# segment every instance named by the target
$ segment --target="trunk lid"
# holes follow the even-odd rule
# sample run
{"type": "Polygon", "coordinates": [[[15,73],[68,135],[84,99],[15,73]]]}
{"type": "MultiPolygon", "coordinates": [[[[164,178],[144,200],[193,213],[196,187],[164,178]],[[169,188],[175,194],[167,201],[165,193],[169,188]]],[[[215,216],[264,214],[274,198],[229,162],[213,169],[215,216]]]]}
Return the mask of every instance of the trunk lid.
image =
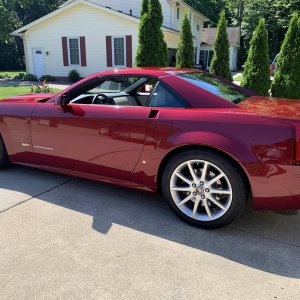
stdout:
{"type": "Polygon", "coordinates": [[[294,119],[300,120],[300,100],[286,99],[277,98],[261,97],[256,96],[248,99],[238,105],[243,111],[260,115],[264,115],[269,116],[285,118],[294,119]]]}

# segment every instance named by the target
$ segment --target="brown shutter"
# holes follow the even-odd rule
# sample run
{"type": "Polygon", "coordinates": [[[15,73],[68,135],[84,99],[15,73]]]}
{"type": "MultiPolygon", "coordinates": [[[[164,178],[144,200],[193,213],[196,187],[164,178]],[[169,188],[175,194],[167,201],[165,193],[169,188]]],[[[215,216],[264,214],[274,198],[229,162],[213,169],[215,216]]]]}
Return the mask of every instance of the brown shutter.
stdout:
{"type": "Polygon", "coordinates": [[[132,67],[132,36],[126,36],[126,66],[128,67],[132,67]]]}
{"type": "Polygon", "coordinates": [[[106,47],[107,63],[107,67],[112,67],[112,37],[110,36],[106,36],[106,47]]]}
{"type": "Polygon", "coordinates": [[[62,37],[62,44],[63,58],[63,62],[64,66],[69,66],[68,51],[68,41],[67,37],[62,37]]]}
{"type": "Polygon", "coordinates": [[[81,66],[85,67],[87,66],[86,53],[86,44],[85,37],[80,37],[80,45],[81,61],[81,66]]]}

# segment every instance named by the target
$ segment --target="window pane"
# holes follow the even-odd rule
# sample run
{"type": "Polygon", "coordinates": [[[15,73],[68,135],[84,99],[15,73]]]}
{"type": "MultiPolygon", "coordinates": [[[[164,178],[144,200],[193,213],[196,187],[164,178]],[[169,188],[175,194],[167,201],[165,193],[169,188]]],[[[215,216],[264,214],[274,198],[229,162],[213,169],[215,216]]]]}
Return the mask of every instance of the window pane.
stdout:
{"type": "Polygon", "coordinates": [[[79,53],[79,40],[77,39],[69,39],[69,43],[70,57],[70,64],[73,65],[78,65],[80,64],[79,53]]]}
{"type": "Polygon", "coordinates": [[[217,78],[211,76],[206,73],[202,73],[189,73],[178,75],[178,76],[187,81],[197,86],[210,92],[211,93],[221,97],[229,101],[237,104],[249,98],[249,96],[241,91],[237,89],[233,86],[227,84],[217,78]]]}
{"type": "Polygon", "coordinates": [[[124,46],[125,46],[124,38],[114,38],[114,64],[117,66],[125,66],[125,50],[124,46]]]}
{"type": "Polygon", "coordinates": [[[165,87],[160,82],[156,88],[153,94],[149,104],[150,107],[167,107],[180,108],[184,108],[185,104],[173,94],[165,87]]]}

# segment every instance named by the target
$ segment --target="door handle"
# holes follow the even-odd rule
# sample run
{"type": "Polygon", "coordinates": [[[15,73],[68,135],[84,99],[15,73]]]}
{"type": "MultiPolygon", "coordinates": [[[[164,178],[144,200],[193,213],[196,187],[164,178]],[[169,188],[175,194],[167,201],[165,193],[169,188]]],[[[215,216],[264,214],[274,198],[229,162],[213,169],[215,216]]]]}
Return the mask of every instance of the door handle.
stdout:
{"type": "Polygon", "coordinates": [[[151,111],[149,115],[150,120],[151,119],[155,119],[158,118],[159,112],[159,110],[154,109],[152,110],[151,111]]]}

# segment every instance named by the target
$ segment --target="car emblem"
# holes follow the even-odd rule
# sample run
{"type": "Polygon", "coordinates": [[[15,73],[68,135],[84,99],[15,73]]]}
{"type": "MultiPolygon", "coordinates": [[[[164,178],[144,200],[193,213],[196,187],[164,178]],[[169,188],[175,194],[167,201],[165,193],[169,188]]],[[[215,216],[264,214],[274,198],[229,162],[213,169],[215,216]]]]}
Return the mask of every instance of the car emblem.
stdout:
{"type": "Polygon", "coordinates": [[[200,187],[197,188],[197,193],[199,194],[203,194],[204,192],[204,188],[200,187]]]}

